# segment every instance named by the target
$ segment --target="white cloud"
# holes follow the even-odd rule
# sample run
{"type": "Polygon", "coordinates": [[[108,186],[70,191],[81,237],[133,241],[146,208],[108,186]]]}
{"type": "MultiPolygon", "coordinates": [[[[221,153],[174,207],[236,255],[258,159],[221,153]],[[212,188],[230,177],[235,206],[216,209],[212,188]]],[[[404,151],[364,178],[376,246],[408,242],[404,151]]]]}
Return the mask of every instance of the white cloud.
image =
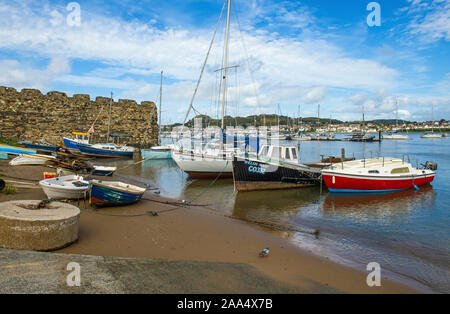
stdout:
{"type": "Polygon", "coordinates": [[[450,41],[450,0],[437,0],[431,1],[423,0],[419,1],[415,0],[414,1],[408,0],[412,3],[409,9],[409,14],[414,14],[414,18],[408,27],[409,33],[413,35],[419,35],[421,40],[424,42],[434,42],[442,39],[446,41],[450,41]]]}
{"type": "Polygon", "coordinates": [[[55,57],[50,60],[50,62],[44,70],[36,69],[25,66],[21,64],[16,60],[0,60],[0,84],[7,86],[11,86],[19,89],[24,88],[35,88],[45,90],[47,90],[50,82],[63,75],[70,72],[71,68],[68,59],[61,57],[55,57]]]}
{"type": "MultiPolygon", "coordinates": [[[[66,14],[65,7],[52,7],[25,1],[0,4],[0,48],[26,54],[33,53],[38,58],[52,58],[46,70],[39,70],[12,60],[0,60],[0,84],[16,87],[35,87],[45,89],[55,82],[73,86],[83,86],[120,89],[123,97],[139,100],[157,99],[159,85],[151,84],[143,78],[131,79],[132,74],[145,76],[158,75],[161,69],[173,80],[163,86],[166,110],[176,112],[186,110],[194,89],[195,84],[214,29],[198,29],[194,31],[178,28],[157,29],[157,20],[144,23],[135,20],[125,21],[118,18],[107,17],[93,11],[82,10],[81,27],[69,27],[61,17],[61,13],[66,14]],[[70,62],[73,58],[99,64],[99,68],[80,74],[70,73],[70,62]]],[[[251,24],[243,25],[242,35],[245,47],[241,43],[241,34],[236,25],[232,24],[230,48],[230,65],[240,64],[238,87],[231,78],[229,103],[240,101],[240,106],[248,113],[274,111],[277,103],[283,106],[326,101],[329,90],[354,90],[359,94],[350,103],[364,103],[369,101],[367,94],[376,91],[396,90],[402,75],[396,70],[378,62],[361,57],[355,58],[332,43],[314,36],[283,37],[274,32],[253,29],[251,24]],[[250,79],[248,65],[246,61],[247,55],[254,80],[250,79]]],[[[288,4],[274,4],[272,8],[260,7],[258,2],[251,2],[249,6],[254,5],[249,15],[269,16],[263,11],[279,9],[270,22],[283,23],[299,30],[301,34],[314,28],[315,18],[305,7],[297,6],[290,11],[288,4]]],[[[213,113],[217,93],[216,74],[211,71],[220,67],[222,48],[215,46],[195,103],[197,107],[213,113]]],[[[377,98],[386,98],[387,94],[380,93],[377,98]]],[[[218,34],[217,39],[223,38],[222,34],[218,34]]]]}
{"type": "Polygon", "coordinates": [[[318,86],[320,87],[314,87],[308,90],[305,95],[301,98],[302,102],[306,103],[307,104],[311,104],[316,103],[324,98],[326,94],[327,90],[327,88],[323,86],[318,86]]]}

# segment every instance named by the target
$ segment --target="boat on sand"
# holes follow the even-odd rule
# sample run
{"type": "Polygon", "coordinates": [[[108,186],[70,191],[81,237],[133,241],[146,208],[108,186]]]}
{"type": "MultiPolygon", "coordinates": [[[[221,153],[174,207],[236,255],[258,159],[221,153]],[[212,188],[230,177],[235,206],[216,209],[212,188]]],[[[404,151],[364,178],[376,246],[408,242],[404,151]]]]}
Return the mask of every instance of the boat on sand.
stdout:
{"type": "Polygon", "coordinates": [[[57,177],[44,180],[40,181],[39,184],[44,191],[48,198],[53,199],[82,199],[86,197],[89,190],[89,182],[85,181],[82,176],[74,175],[68,175],[70,176],[57,177]]]}

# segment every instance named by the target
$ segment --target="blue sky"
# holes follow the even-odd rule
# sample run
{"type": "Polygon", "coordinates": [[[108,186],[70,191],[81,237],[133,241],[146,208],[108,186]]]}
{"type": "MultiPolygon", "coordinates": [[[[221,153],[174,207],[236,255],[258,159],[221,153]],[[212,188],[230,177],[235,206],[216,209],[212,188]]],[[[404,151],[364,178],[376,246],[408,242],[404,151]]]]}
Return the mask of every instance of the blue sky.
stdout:
{"type": "MultiPolygon", "coordinates": [[[[278,1],[272,0],[234,0],[232,6],[229,65],[240,65],[236,70],[230,70],[227,114],[276,113],[278,103],[283,114],[309,116],[317,116],[317,104],[321,104],[321,116],[349,120],[360,119],[363,108],[367,119],[394,118],[397,103],[400,118],[415,120],[430,120],[433,105],[436,118],[450,119],[450,0],[394,0],[377,1],[381,9],[381,26],[368,27],[367,21],[369,1],[359,0],[335,1],[331,0],[278,1]]],[[[163,106],[163,123],[171,123],[183,120],[223,4],[223,0],[78,1],[81,19],[79,25],[71,25],[66,19],[74,13],[66,8],[71,1],[0,1],[0,84],[17,88],[38,88],[45,92],[57,90],[70,94],[85,93],[95,96],[109,96],[112,90],[115,98],[158,101],[160,71],[164,69],[163,106]]],[[[224,32],[222,20],[194,106],[200,112],[218,117],[219,82],[216,69],[221,68],[224,32]]]]}

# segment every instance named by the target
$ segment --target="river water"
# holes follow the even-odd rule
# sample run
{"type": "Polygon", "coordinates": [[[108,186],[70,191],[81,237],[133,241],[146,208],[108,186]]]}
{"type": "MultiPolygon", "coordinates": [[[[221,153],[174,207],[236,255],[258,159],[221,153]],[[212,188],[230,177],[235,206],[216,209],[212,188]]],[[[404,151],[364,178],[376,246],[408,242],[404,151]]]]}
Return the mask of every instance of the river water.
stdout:
{"type": "MultiPolygon", "coordinates": [[[[383,274],[435,292],[450,293],[450,179],[450,138],[434,139],[421,139],[419,134],[410,134],[407,141],[384,140],[380,143],[332,142],[302,142],[300,149],[301,161],[318,161],[321,155],[340,156],[341,148],[345,149],[346,155],[358,158],[376,156],[407,158],[415,165],[427,161],[438,162],[437,175],[431,186],[422,187],[419,191],[408,190],[385,194],[367,195],[361,194],[341,195],[329,193],[325,188],[318,187],[290,190],[235,193],[232,179],[218,180],[213,186],[210,181],[192,180],[171,160],[149,160],[118,171],[119,174],[158,186],[163,196],[192,201],[197,204],[207,204],[211,208],[243,219],[275,225],[294,230],[289,239],[299,246],[342,263],[349,264],[365,271],[366,265],[371,262],[380,263],[383,274]],[[321,231],[318,238],[302,231],[311,231],[317,229],[321,231]]],[[[132,160],[120,160],[108,163],[122,167],[133,164],[132,160]]],[[[298,142],[289,142],[294,146],[298,142]]]]}

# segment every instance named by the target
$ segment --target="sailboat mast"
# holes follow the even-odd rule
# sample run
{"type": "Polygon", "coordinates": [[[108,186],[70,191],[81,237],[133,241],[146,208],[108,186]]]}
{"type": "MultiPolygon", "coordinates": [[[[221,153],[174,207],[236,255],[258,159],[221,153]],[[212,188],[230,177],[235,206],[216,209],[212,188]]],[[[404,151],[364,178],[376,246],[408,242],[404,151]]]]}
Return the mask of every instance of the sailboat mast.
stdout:
{"type": "Polygon", "coordinates": [[[114,92],[111,92],[110,105],[109,111],[108,126],[107,137],[107,141],[109,144],[110,132],[111,116],[112,105],[113,93],[114,92]]]}
{"type": "Polygon", "coordinates": [[[161,144],[161,127],[162,109],[162,87],[163,75],[163,71],[161,71],[160,82],[160,89],[159,106],[159,123],[158,127],[159,131],[158,140],[159,144],[161,144]]]}
{"type": "Polygon", "coordinates": [[[226,83],[227,78],[228,56],[228,49],[229,33],[230,11],[231,0],[228,0],[227,12],[226,33],[224,52],[224,65],[223,84],[222,105],[222,121],[221,125],[222,131],[224,128],[224,117],[225,113],[226,97],[227,88],[226,83]]]}

